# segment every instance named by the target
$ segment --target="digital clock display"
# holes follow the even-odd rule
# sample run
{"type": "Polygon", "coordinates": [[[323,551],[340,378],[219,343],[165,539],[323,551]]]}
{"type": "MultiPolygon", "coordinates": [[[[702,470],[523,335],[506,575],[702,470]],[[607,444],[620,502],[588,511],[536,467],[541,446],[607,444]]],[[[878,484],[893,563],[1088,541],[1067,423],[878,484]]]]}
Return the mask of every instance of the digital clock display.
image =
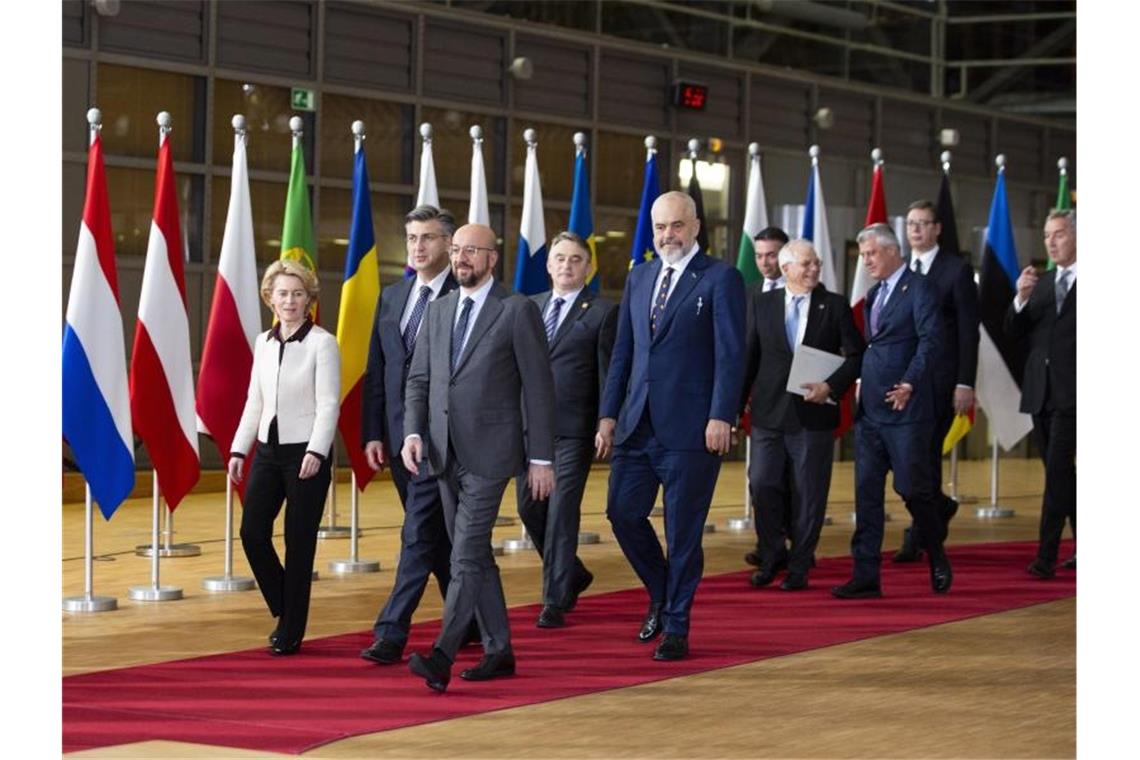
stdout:
{"type": "Polygon", "coordinates": [[[681,109],[701,111],[705,109],[708,95],[708,86],[694,82],[678,81],[673,84],[673,105],[681,109]]]}

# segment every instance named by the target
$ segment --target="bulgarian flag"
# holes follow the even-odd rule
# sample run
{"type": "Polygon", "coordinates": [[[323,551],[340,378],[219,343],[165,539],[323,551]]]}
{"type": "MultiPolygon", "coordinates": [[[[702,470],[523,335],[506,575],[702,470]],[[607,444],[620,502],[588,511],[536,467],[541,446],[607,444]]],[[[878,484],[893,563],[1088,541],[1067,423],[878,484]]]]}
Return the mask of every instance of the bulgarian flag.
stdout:
{"type": "Polygon", "coordinates": [[[749,147],[750,157],[750,167],[745,208],[745,215],[736,266],[742,275],[746,286],[759,280],[761,276],[756,264],[753,239],[759,232],[769,226],[767,212],[766,201],[761,170],[759,145],[753,142],[749,147]]]}

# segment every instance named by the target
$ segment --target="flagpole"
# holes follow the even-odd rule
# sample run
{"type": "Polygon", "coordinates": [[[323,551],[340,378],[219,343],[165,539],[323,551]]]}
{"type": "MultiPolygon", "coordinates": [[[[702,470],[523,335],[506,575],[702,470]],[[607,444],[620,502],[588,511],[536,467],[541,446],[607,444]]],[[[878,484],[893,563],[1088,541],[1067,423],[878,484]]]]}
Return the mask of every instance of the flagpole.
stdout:
{"type": "MultiPolygon", "coordinates": [[[[103,596],[95,596],[93,592],[93,503],[90,485],[85,481],[85,583],[83,596],[64,597],[62,605],[63,612],[97,612],[112,611],[117,609],[117,601],[115,597],[103,596]]],[[[98,109],[90,109],[96,113],[95,119],[98,119],[98,109]]],[[[92,122],[93,128],[97,128],[96,122],[92,122]]],[[[89,112],[89,121],[93,118],[89,112]]]]}
{"type": "MultiPolygon", "coordinates": [[[[1006,518],[1013,517],[1015,513],[1013,509],[998,504],[999,468],[999,455],[997,435],[995,431],[993,435],[992,446],[990,488],[990,504],[977,508],[976,513],[977,518],[1006,518]]],[[[1006,159],[1005,154],[998,154],[995,160],[998,175],[1004,174],[1006,159]]]]}
{"type": "MultiPolygon", "coordinates": [[[[150,552],[151,562],[151,584],[147,586],[134,586],[129,589],[129,598],[136,601],[162,601],[177,600],[183,597],[182,589],[175,586],[160,586],[160,561],[161,551],[150,552]]],[[[152,469],[152,546],[157,547],[159,542],[159,531],[161,500],[161,495],[157,470],[152,469]]],[[[169,121],[169,114],[162,112],[159,119],[165,114],[169,121]]]]}

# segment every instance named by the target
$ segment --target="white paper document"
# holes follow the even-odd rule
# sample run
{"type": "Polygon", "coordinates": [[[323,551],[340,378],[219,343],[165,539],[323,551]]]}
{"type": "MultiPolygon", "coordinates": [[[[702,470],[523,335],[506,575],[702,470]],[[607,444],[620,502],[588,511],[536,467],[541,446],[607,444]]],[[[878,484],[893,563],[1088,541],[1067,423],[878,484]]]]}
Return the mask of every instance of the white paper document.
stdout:
{"type": "MultiPolygon", "coordinates": [[[[803,396],[807,393],[800,386],[805,383],[818,383],[826,380],[845,362],[845,357],[801,344],[797,346],[795,350],[786,388],[788,392],[803,396]]],[[[834,400],[828,398],[827,403],[835,405],[834,400]]]]}

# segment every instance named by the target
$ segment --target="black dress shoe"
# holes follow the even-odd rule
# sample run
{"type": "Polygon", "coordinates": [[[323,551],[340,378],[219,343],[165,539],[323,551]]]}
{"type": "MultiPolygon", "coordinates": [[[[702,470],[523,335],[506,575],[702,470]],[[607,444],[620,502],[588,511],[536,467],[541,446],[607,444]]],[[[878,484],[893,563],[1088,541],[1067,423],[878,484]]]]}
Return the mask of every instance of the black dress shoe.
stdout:
{"type": "Polygon", "coordinates": [[[1030,563],[1027,568],[1027,572],[1031,575],[1039,579],[1051,579],[1055,577],[1055,569],[1052,565],[1047,563],[1039,558],[1030,563]]]}
{"type": "Polygon", "coordinates": [[[380,664],[394,664],[401,661],[404,645],[382,638],[376,640],[367,648],[361,651],[360,656],[364,659],[380,664]]]}
{"type": "Polygon", "coordinates": [[[943,562],[931,567],[930,572],[932,590],[936,593],[941,594],[947,593],[950,589],[952,582],[953,576],[949,562],[943,562]]]}
{"type": "Polygon", "coordinates": [[[676,634],[665,634],[653,653],[653,659],[659,661],[674,661],[682,659],[688,655],[688,643],[687,636],[676,634]]]}
{"type": "Polygon", "coordinates": [[[289,656],[297,653],[301,646],[301,641],[288,642],[279,637],[270,644],[269,649],[270,654],[277,656],[289,656]]]}
{"type": "Polygon", "coordinates": [[[758,568],[761,567],[762,563],[758,550],[752,550],[744,555],[744,561],[750,565],[758,568]]]}
{"type": "Polygon", "coordinates": [[[516,663],[511,649],[495,654],[485,654],[476,667],[463,670],[460,675],[463,679],[470,681],[484,681],[496,678],[515,675],[516,669],[516,663]]]}
{"type": "Polygon", "coordinates": [[[537,619],[536,624],[537,628],[559,628],[565,625],[564,613],[556,607],[548,605],[543,607],[537,619]]]}
{"type": "Polygon", "coordinates": [[[1075,552],[1074,555],[1068,559],[1063,562],[1062,567],[1066,569],[1075,570],[1077,567],[1077,562],[1075,552]]]}
{"type": "Polygon", "coordinates": [[[438,649],[434,649],[428,658],[414,652],[409,659],[409,668],[412,673],[425,679],[426,685],[430,688],[441,693],[445,691],[449,682],[451,663],[438,649]]]}
{"type": "Polygon", "coordinates": [[[762,568],[752,573],[749,582],[753,588],[760,588],[771,584],[775,579],[777,573],[773,569],[762,568]]]}
{"type": "Polygon", "coordinates": [[[662,605],[658,603],[651,603],[649,607],[645,618],[638,634],[638,640],[643,643],[647,643],[655,638],[661,633],[662,623],[662,615],[661,611],[662,605]]]}
{"type": "Polygon", "coordinates": [[[268,643],[272,646],[283,633],[283,624],[279,618],[278,623],[272,632],[268,635],[268,643]]]}
{"type": "Polygon", "coordinates": [[[575,608],[579,597],[592,583],[594,579],[594,575],[589,570],[584,570],[584,572],[578,574],[569,604],[566,609],[567,613],[575,608]]]}
{"type": "Polygon", "coordinates": [[[852,579],[843,585],[832,587],[831,592],[834,597],[842,599],[857,599],[878,598],[882,597],[881,588],[878,582],[852,579]]]}
{"type": "Polygon", "coordinates": [[[919,561],[924,553],[922,548],[917,545],[913,528],[905,528],[904,531],[902,544],[899,550],[895,552],[891,560],[894,563],[911,563],[919,561]]]}
{"type": "Polygon", "coordinates": [[[789,573],[780,585],[779,588],[784,591],[798,591],[808,588],[808,578],[806,574],[793,573],[789,573]]]}

